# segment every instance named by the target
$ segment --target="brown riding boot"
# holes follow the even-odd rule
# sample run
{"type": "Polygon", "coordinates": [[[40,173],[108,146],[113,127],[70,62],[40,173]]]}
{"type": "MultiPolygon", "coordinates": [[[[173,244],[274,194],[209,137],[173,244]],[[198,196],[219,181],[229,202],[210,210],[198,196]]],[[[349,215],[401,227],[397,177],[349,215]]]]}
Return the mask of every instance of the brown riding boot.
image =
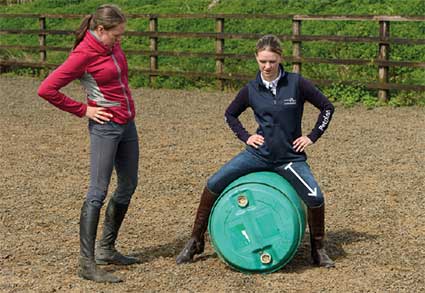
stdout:
{"type": "Polygon", "coordinates": [[[205,243],[204,237],[208,224],[209,216],[213,205],[217,197],[216,195],[209,191],[207,187],[205,187],[201,197],[196,216],[191,237],[185,246],[176,259],[177,264],[187,263],[192,261],[195,254],[199,254],[203,252],[205,243]]]}
{"type": "Polygon", "coordinates": [[[308,208],[308,222],[310,233],[311,250],[311,254],[314,264],[328,268],[335,267],[335,264],[329,256],[328,256],[324,247],[324,238],[325,234],[324,223],[324,216],[325,206],[323,203],[320,207],[312,208],[308,208]]]}

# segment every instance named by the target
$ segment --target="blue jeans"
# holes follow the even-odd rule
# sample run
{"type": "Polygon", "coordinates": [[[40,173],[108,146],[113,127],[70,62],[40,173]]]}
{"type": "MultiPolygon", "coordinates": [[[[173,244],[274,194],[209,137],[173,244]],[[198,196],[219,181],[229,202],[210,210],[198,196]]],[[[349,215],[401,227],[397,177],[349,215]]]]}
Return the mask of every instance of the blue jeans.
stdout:
{"type": "Polygon", "coordinates": [[[137,132],[134,120],[123,125],[112,122],[107,122],[101,124],[89,119],[90,147],[90,183],[86,199],[88,203],[96,206],[101,207],[107,194],[114,166],[117,174],[117,186],[115,191],[112,196],[117,203],[125,205],[129,204],[132,196],[137,186],[138,178],[139,145],[137,132]]]}
{"type": "Polygon", "coordinates": [[[265,160],[253,154],[246,150],[244,150],[222,167],[213,175],[209,179],[207,183],[207,188],[212,192],[219,195],[231,182],[242,176],[252,172],[266,171],[270,171],[278,173],[290,183],[307,206],[311,208],[321,206],[324,202],[324,197],[306,161],[298,161],[290,163],[276,164],[265,160]]]}

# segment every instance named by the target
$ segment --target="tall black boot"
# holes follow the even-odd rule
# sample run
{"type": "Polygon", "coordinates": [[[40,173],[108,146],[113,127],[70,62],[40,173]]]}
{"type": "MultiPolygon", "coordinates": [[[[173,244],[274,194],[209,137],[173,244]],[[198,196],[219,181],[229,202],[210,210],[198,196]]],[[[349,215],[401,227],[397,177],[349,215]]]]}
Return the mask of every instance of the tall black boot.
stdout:
{"type": "Polygon", "coordinates": [[[139,262],[139,258],[125,256],[116,250],[115,245],[119,230],[128,209],[128,205],[120,204],[116,202],[112,197],[108,204],[107,208],[105,212],[105,219],[103,229],[103,234],[101,239],[98,243],[96,250],[96,255],[95,259],[97,264],[106,264],[129,265],[134,264],[139,262]]]}
{"type": "Polygon", "coordinates": [[[311,250],[311,254],[314,264],[328,268],[335,267],[334,263],[327,254],[324,245],[324,239],[325,233],[324,222],[325,206],[323,203],[320,207],[312,208],[308,208],[308,221],[310,233],[311,250]]]}
{"type": "Polygon", "coordinates": [[[206,186],[203,192],[201,198],[198,208],[192,232],[192,236],[178,256],[177,255],[176,262],[178,264],[187,263],[192,261],[195,254],[199,254],[203,252],[205,244],[204,235],[206,231],[208,224],[209,216],[213,205],[217,197],[217,196],[210,192],[206,186]]]}
{"type": "Polygon", "coordinates": [[[97,267],[94,258],[95,243],[100,211],[100,208],[89,204],[85,201],[82,207],[80,217],[80,257],[79,264],[80,262],[79,276],[85,279],[92,280],[96,282],[114,283],[121,282],[121,279],[97,267]]]}

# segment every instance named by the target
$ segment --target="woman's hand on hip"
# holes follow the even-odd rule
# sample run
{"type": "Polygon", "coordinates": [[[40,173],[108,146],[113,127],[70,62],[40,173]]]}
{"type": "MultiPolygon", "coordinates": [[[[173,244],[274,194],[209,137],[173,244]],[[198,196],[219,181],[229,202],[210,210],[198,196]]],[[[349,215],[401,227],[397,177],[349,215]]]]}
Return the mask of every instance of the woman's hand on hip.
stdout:
{"type": "Polygon", "coordinates": [[[314,143],[306,136],[302,136],[298,138],[293,142],[293,148],[294,148],[296,152],[303,152],[306,148],[308,146],[314,143]]]}
{"type": "Polygon", "coordinates": [[[260,146],[264,143],[264,137],[260,135],[256,134],[255,135],[251,135],[248,139],[246,143],[246,144],[255,147],[253,148],[258,148],[260,146]]]}
{"type": "Polygon", "coordinates": [[[114,116],[112,114],[108,113],[105,111],[106,109],[102,107],[95,107],[87,106],[86,114],[85,114],[88,118],[93,120],[101,124],[105,124],[103,123],[111,120],[110,119],[114,116]]]}

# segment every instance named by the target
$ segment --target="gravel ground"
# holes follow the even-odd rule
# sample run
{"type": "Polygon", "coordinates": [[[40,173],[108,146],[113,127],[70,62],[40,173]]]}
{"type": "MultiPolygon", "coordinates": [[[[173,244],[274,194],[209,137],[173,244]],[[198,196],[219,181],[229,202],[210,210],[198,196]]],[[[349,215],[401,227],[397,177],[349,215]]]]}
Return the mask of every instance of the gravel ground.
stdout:
{"type": "MultiPolygon", "coordinates": [[[[224,109],[233,98],[234,93],[173,90],[138,89],[132,91],[137,103],[137,123],[141,144],[140,181],[120,234],[118,244],[119,250],[142,258],[142,263],[125,268],[112,266],[106,268],[127,280],[119,284],[99,284],[79,279],[76,274],[79,249],[78,234],[79,211],[88,185],[88,143],[87,121],[59,111],[35,95],[40,80],[0,76],[0,98],[3,104],[0,111],[1,136],[0,179],[0,292],[7,292],[237,292],[424,292],[425,242],[424,216],[425,152],[425,109],[418,107],[395,108],[385,107],[369,110],[362,107],[346,108],[337,105],[334,118],[327,133],[308,150],[310,164],[327,198],[327,242],[329,255],[336,261],[337,268],[329,270],[310,266],[308,233],[292,261],[280,271],[265,275],[249,275],[234,271],[221,261],[208,243],[204,255],[192,264],[177,266],[174,259],[189,236],[200,193],[208,177],[243,148],[222,120],[224,109]]],[[[318,111],[306,105],[304,129],[311,129],[318,111]]],[[[79,84],[71,84],[64,90],[78,99],[83,97],[79,84]]],[[[241,118],[251,131],[256,127],[249,111],[241,118]]],[[[111,188],[116,184],[114,176],[111,188]]]]}

